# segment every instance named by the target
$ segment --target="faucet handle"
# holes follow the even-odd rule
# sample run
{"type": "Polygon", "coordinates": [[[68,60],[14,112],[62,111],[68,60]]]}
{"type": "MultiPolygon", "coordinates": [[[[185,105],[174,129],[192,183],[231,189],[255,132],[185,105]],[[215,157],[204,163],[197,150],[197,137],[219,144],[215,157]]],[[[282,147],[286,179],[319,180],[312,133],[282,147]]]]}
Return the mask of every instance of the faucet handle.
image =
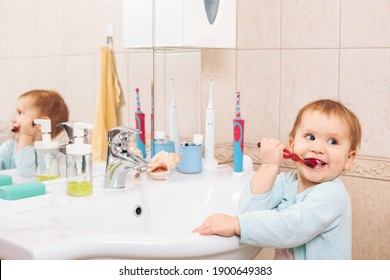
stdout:
{"type": "MultiPolygon", "coordinates": [[[[74,122],[64,122],[56,124],[57,127],[61,127],[66,131],[69,141],[68,145],[69,144],[74,144],[74,140],[75,136],[74,135],[74,122]]],[[[83,142],[86,144],[88,144],[88,132],[85,130],[84,129],[83,142]]]]}
{"type": "Polygon", "coordinates": [[[108,144],[117,144],[128,143],[130,139],[130,136],[134,134],[140,134],[141,132],[140,130],[133,128],[125,126],[118,126],[113,128],[108,131],[108,144]]]}

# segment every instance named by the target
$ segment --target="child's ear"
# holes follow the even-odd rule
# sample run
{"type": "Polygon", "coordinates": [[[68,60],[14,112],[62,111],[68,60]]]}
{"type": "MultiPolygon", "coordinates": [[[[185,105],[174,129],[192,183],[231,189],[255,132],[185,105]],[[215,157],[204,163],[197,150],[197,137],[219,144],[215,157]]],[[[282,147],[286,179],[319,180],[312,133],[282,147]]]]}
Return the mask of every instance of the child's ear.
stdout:
{"type": "Polygon", "coordinates": [[[355,161],[356,157],[356,151],[353,151],[349,152],[347,161],[346,162],[344,168],[344,170],[349,170],[351,166],[352,166],[355,161]]]}
{"type": "Polygon", "coordinates": [[[293,151],[294,143],[293,139],[290,137],[288,139],[288,146],[289,150],[293,151]]]}

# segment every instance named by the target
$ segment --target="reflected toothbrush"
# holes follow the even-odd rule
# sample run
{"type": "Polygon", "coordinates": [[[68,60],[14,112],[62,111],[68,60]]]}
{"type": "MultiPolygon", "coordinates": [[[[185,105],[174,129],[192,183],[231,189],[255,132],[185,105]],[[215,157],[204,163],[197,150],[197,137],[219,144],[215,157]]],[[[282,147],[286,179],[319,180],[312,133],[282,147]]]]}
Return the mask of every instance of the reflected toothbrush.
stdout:
{"type": "Polygon", "coordinates": [[[145,139],[145,116],[143,112],[141,110],[140,101],[139,88],[135,88],[137,109],[135,113],[136,124],[136,128],[142,132],[140,134],[136,134],[136,138],[137,148],[141,151],[143,158],[146,158],[145,139]]]}
{"type": "Polygon", "coordinates": [[[179,143],[178,122],[178,114],[175,97],[175,82],[174,78],[170,78],[171,96],[171,103],[169,113],[169,128],[170,140],[174,142],[175,147],[175,151],[177,154],[178,150],[179,143]]]}
{"type": "Polygon", "coordinates": [[[154,84],[152,80],[151,82],[151,158],[153,158],[155,154],[155,150],[154,135],[154,84]]]}
{"type": "Polygon", "coordinates": [[[233,171],[236,172],[242,172],[243,170],[243,163],[244,141],[244,119],[242,119],[240,109],[240,91],[236,90],[236,116],[234,120],[233,118],[233,138],[234,142],[233,147],[233,171]]]}

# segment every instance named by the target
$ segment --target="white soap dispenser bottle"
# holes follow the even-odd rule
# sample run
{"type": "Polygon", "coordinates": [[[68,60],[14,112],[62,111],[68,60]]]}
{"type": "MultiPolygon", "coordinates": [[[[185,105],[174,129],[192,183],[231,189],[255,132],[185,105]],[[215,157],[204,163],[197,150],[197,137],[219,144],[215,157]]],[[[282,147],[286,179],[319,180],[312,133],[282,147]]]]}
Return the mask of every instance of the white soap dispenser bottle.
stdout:
{"type": "Polygon", "coordinates": [[[35,152],[36,180],[40,182],[53,179],[56,179],[60,177],[58,161],[59,146],[58,141],[51,141],[51,119],[35,119],[33,124],[39,124],[41,127],[42,141],[36,141],[34,144],[35,152]]]}
{"type": "Polygon", "coordinates": [[[86,196],[92,194],[92,145],[84,143],[84,130],[93,128],[92,124],[80,122],[74,122],[73,125],[73,129],[74,143],[66,146],[66,159],[67,194],[71,196],[86,196]]]}

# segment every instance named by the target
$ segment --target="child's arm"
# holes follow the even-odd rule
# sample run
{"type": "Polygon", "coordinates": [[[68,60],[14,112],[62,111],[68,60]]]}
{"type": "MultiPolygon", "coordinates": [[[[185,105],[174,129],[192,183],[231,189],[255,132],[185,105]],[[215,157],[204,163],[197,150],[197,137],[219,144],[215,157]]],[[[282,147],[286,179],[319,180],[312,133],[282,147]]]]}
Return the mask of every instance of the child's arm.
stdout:
{"type": "Polygon", "coordinates": [[[240,227],[239,222],[237,217],[223,214],[215,214],[206,218],[203,224],[199,227],[193,230],[193,232],[197,232],[202,235],[211,235],[216,234],[224,237],[228,237],[236,235],[240,235],[240,227]]]}
{"type": "Polygon", "coordinates": [[[33,145],[35,139],[34,138],[36,131],[35,127],[33,125],[33,121],[30,117],[26,116],[22,119],[20,126],[19,136],[18,143],[16,151],[17,155],[24,147],[31,145],[33,145]]]}
{"type": "Polygon", "coordinates": [[[279,170],[283,157],[283,151],[285,147],[280,141],[280,140],[264,138],[261,142],[260,155],[262,162],[261,166],[253,178],[251,182],[251,189],[253,194],[262,194],[270,191],[273,185],[278,174],[279,170]]]}

